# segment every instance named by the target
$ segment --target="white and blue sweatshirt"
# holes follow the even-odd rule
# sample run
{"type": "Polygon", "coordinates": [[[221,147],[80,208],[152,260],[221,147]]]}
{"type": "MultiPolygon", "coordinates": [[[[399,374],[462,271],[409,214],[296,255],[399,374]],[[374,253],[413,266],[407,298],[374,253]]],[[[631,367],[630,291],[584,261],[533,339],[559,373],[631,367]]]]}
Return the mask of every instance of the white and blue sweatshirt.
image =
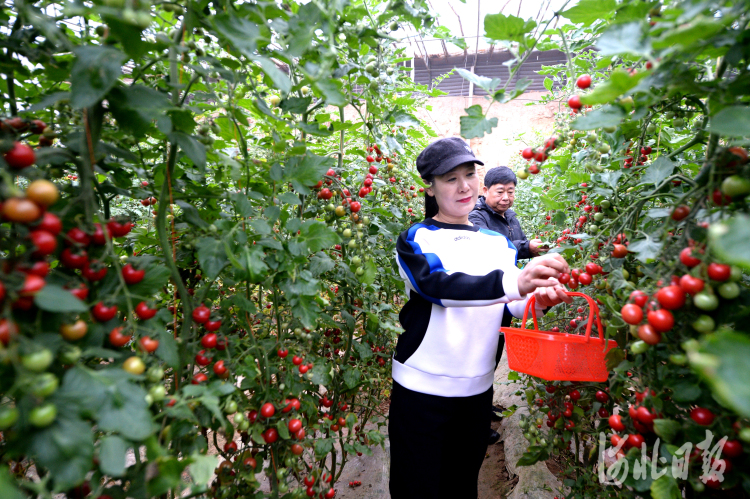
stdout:
{"type": "Polygon", "coordinates": [[[422,393],[447,397],[463,397],[483,393],[492,386],[498,351],[499,328],[510,323],[510,316],[522,317],[527,298],[519,294],[517,282],[521,270],[516,267],[517,250],[505,236],[476,226],[448,224],[427,219],[414,225],[400,235],[396,247],[397,262],[409,297],[399,316],[404,331],[398,340],[393,362],[392,378],[405,388],[422,393]]]}

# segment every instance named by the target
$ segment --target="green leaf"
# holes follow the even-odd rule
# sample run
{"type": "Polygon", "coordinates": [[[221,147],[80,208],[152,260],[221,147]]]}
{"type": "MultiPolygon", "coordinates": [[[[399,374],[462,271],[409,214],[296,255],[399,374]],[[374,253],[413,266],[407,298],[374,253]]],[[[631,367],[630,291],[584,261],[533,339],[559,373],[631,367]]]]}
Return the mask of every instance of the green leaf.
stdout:
{"type": "MultiPolygon", "coordinates": [[[[124,378],[120,377],[110,386],[99,410],[98,424],[101,431],[107,431],[118,432],[123,436],[131,440],[140,441],[145,439],[153,433],[156,429],[152,421],[151,416],[146,400],[146,391],[141,387],[130,382],[124,378]]],[[[116,373],[106,373],[111,376],[116,373]]],[[[121,376],[123,371],[116,375],[121,376]]]]}
{"type": "Polygon", "coordinates": [[[678,422],[670,419],[654,419],[654,430],[656,434],[667,442],[671,442],[680,430],[682,425],[678,422]]]}
{"type": "Polygon", "coordinates": [[[334,245],[341,242],[339,235],[326,224],[322,222],[307,222],[302,226],[300,236],[303,240],[309,253],[316,253],[321,250],[326,248],[330,248],[334,245]]]}
{"type": "Polygon", "coordinates": [[[155,354],[169,366],[176,369],[179,368],[180,359],[179,358],[178,346],[173,335],[165,329],[158,328],[156,334],[157,338],[159,341],[159,345],[155,353],[155,354]]]}
{"type": "Polygon", "coordinates": [[[401,126],[406,128],[421,127],[421,121],[412,114],[402,110],[397,110],[389,115],[388,119],[397,126],[401,126]]]}
{"type": "Polygon", "coordinates": [[[57,285],[53,284],[48,284],[34,296],[34,303],[41,309],[51,312],[86,312],[88,309],[85,303],[80,300],[68,291],[57,285]]]}
{"type": "Polygon", "coordinates": [[[202,455],[195,452],[191,455],[192,464],[189,465],[188,470],[196,486],[202,488],[208,485],[214,479],[214,471],[217,467],[219,463],[219,458],[215,455],[202,455]]]}
{"type": "Polygon", "coordinates": [[[673,397],[676,402],[691,402],[697,400],[701,394],[701,388],[693,382],[684,381],[676,383],[675,384],[672,389],[674,393],[673,397]]]}
{"type": "Polygon", "coordinates": [[[261,37],[259,28],[257,23],[251,21],[235,15],[221,14],[213,17],[214,28],[221,36],[229,41],[233,47],[240,51],[245,56],[252,59],[256,56],[257,42],[261,37]]]}
{"type": "Polygon", "coordinates": [[[646,74],[645,72],[632,75],[621,69],[617,69],[610,74],[607,81],[596,86],[592,92],[581,95],[581,103],[588,105],[592,105],[608,103],[614,100],[636,86],[639,82],[646,74]]]}
{"type": "Polygon", "coordinates": [[[519,380],[521,379],[519,373],[515,371],[510,371],[508,375],[508,381],[512,381],[519,380]]]}
{"type": "Polygon", "coordinates": [[[709,231],[709,235],[712,245],[712,250],[716,252],[722,259],[728,263],[741,266],[750,271],[750,245],[747,244],[750,239],[750,216],[740,213],[727,221],[722,223],[713,223],[709,231]]]}
{"type": "Polygon", "coordinates": [[[496,14],[490,14],[486,15],[484,20],[485,36],[493,40],[514,41],[523,42],[526,35],[530,33],[537,25],[535,21],[531,20],[524,20],[518,17],[512,16],[506,16],[501,13],[496,14]]]}
{"type": "Polygon", "coordinates": [[[650,491],[652,499],[681,499],[683,496],[675,478],[668,472],[663,475],[651,483],[650,491]]]}
{"type": "Polygon", "coordinates": [[[282,203],[296,205],[301,205],[302,203],[298,196],[295,194],[290,192],[286,192],[279,195],[278,198],[282,203]]]}
{"type": "Polygon", "coordinates": [[[676,165],[666,156],[659,156],[648,168],[641,179],[640,184],[645,185],[651,184],[658,185],[671,175],[676,165]]]}
{"type": "Polygon", "coordinates": [[[118,477],[124,476],[126,463],[126,453],[128,448],[128,444],[121,437],[110,435],[102,438],[99,450],[99,466],[103,474],[118,477]]]}
{"type": "Polygon", "coordinates": [[[655,49],[661,49],[669,48],[673,50],[686,49],[686,48],[699,43],[704,43],[723,30],[727,25],[733,23],[734,17],[730,15],[715,17],[709,17],[702,15],[698,15],[688,23],[682,24],[676,24],[674,28],[667,30],[652,42],[655,49]]]}
{"type": "Polygon", "coordinates": [[[750,107],[744,106],[732,106],[721,110],[716,115],[711,118],[709,128],[712,133],[716,133],[723,136],[736,137],[746,137],[750,136],[750,107]]]}
{"type": "Polygon", "coordinates": [[[320,362],[314,364],[312,371],[311,371],[313,375],[311,379],[311,382],[316,385],[328,386],[331,382],[330,366],[325,363],[318,363],[320,362]]]}
{"type": "Polygon", "coordinates": [[[36,462],[36,466],[48,469],[57,490],[64,490],[78,485],[83,482],[91,466],[94,455],[94,433],[90,424],[82,420],[66,415],[61,415],[52,425],[34,434],[29,449],[36,462]]]}
{"type": "Polygon", "coordinates": [[[311,258],[309,268],[308,268],[315,278],[316,277],[324,273],[329,271],[335,267],[335,262],[325,253],[321,251],[317,253],[311,258]]]}
{"type": "Polygon", "coordinates": [[[605,356],[606,368],[609,371],[613,370],[616,367],[624,360],[626,356],[624,350],[620,348],[611,348],[605,356]]]}
{"type": "Polygon", "coordinates": [[[639,21],[635,22],[612,25],[600,36],[596,44],[600,56],[604,56],[624,54],[631,54],[646,57],[650,55],[651,47],[648,38],[644,38],[643,29],[643,23],[639,21]]]}
{"type": "Polygon", "coordinates": [[[127,56],[118,50],[109,46],[101,46],[87,45],[73,49],[77,59],[71,70],[70,80],[71,86],[71,96],[70,103],[72,107],[78,109],[92,106],[103,98],[116,83],[122,73],[122,63],[126,60],[127,56]]]}
{"type": "Polygon", "coordinates": [[[547,77],[544,78],[543,84],[546,89],[551,92],[552,90],[553,84],[553,80],[547,77]]]}
{"type": "Polygon", "coordinates": [[[0,496],[4,499],[25,499],[26,496],[23,495],[17,487],[11,475],[9,468],[5,465],[0,465],[0,496]]]}
{"type": "Polygon", "coordinates": [[[374,356],[371,350],[367,345],[363,344],[359,341],[353,341],[353,346],[359,355],[362,360],[366,360],[374,356]]]}
{"type": "Polygon", "coordinates": [[[460,116],[460,122],[461,136],[466,139],[479,138],[492,132],[492,128],[496,127],[498,123],[498,118],[492,118],[488,121],[485,117],[481,106],[477,104],[465,109],[467,116],[460,116]]]}
{"type": "Polygon", "coordinates": [[[333,447],[333,439],[316,439],[315,442],[315,454],[318,456],[325,456],[332,451],[333,447]]]}
{"type": "Polygon", "coordinates": [[[354,368],[348,368],[344,371],[343,378],[346,385],[349,389],[353,389],[359,384],[361,377],[361,373],[358,369],[354,368]]]}
{"type": "Polygon", "coordinates": [[[199,142],[192,136],[179,132],[174,132],[169,135],[170,139],[178,144],[180,148],[193,163],[197,167],[202,170],[206,168],[206,153],[205,146],[199,142]]]}
{"type": "Polygon", "coordinates": [[[347,99],[341,90],[341,83],[335,80],[327,80],[323,79],[313,83],[313,86],[319,90],[323,95],[327,104],[338,107],[343,106],[347,104],[347,99]]]}
{"type": "Polygon", "coordinates": [[[750,377],[750,368],[747,361],[750,355],[750,339],[747,335],[726,329],[722,329],[712,334],[704,336],[701,342],[701,349],[697,352],[690,352],[688,356],[692,367],[701,374],[706,383],[713,389],[713,396],[725,405],[744,417],[750,417],[750,385],[747,381],[750,377]]]}
{"type": "Polygon", "coordinates": [[[186,220],[192,224],[202,228],[208,227],[209,224],[202,219],[197,209],[192,205],[184,201],[180,200],[176,200],[175,202],[182,210],[182,215],[186,220]]]}
{"type": "Polygon", "coordinates": [[[659,253],[663,244],[647,235],[646,238],[634,241],[628,246],[628,250],[636,254],[636,259],[644,263],[649,263],[653,261],[659,253]]]}
{"type": "Polygon", "coordinates": [[[332,166],[334,162],[333,158],[325,156],[319,156],[308,151],[304,156],[293,156],[288,159],[284,169],[283,176],[284,179],[291,182],[296,190],[303,193],[309,192],[309,186],[314,186],[322,177],[325,172],[332,166]]]}
{"type": "Polygon", "coordinates": [[[578,130],[591,130],[607,126],[614,126],[619,124],[625,116],[625,112],[618,106],[609,105],[589,112],[585,115],[579,117],[571,124],[571,128],[578,130]]]}
{"type": "Polygon", "coordinates": [[[373,258],[364,263],[365,272],[360,278],[360,282],[369,285],[374,283],[378,275],[378,269],[373,258]]]}
{"type": "Polygon", "coordinates": [[[205,273],[208,279],[212,280],[216,278],[224,267],[229,264],[224,246],[221,241],[211,237],[203,237],[196,242],[197,256],[202,269],[205,273]]]}
{"type": "Polygon", "coordinates": [[[582,23],[585,27],[600,19],[606,20],[610,18],[614,15],[616,6],[615,0],[580,0],[576,5],[560,14],[575,24],[582,23]]]}
{"type": "Polygon", "coordinates": [[[461,68],[456,68],[456,70],[463,78],[490,93],[494,92],[495,88],[502,82],[499,78],[489,78],[477,75],[471,72],[461,68]]]}
{"type": "Polygon", "coordinates": [[[284,95],[288,94],[291,89],[291,81],[287,75],[277,67],[273,61],[265,57],[259,56],[253,56],[253,59],[259,62],[264,71],[271,79],[278,90],[279,89],[284,95]]]}

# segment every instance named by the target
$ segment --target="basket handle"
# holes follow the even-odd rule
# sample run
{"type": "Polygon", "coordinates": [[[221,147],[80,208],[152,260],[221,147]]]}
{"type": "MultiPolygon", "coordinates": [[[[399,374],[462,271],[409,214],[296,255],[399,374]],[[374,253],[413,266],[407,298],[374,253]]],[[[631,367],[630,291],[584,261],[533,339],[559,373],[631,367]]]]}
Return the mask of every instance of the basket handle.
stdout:
{"type": "MultiPolygon", "coordinates": [[[[588,302],[590,309],[589,319],[592,315],[596,320],[600,339],[603,338],[603,330],[600,318],[600,312],[597,304],[591,297],[583,293],[578,292],[566,291],[566,295],[575,297],[576,296],[584,298],[588,302]]],[[[521,329],[525,329],[529,310],[531,310],[535,330],[538,330],[537,317],[534,305],[536,300],[533,294],[528,300],[524,312],[521,329]]],[[[593,321],[589,320],[587,323],[586,332],[586,336],[587,340],[590,339],[591,330],[593,321]]]]}

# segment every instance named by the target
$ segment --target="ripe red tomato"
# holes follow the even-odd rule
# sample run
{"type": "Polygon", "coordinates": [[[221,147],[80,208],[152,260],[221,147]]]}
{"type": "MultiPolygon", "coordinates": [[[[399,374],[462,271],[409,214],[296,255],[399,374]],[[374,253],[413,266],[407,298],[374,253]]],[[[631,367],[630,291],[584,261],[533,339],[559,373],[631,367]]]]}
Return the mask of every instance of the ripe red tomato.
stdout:
{"type": "Polygon", "coordinates": [[[304,449],[303,449],[302,445],[296,443],[291,445],[290,450],[291,450],[293,454],[298,456],[302,454],[304,449]]]}
{"type": "Polygon", "coordinates": [[[685,265],[690,268],[694,267],[701,263],[700,259],[693,256],[693,249],[689,247],[685,247],[680,253],[680,261],[685,265]]]}
{"type": "Polygon", "coordinates": [[[605,407],[601,407],[598,412],[598,415],[602,418],[608,417],[609,416],[609,412],[605,407]]]}
{"type": "Polygon", "coordinates": [[[218,336],[214,333],[208,333],[201,338],[201,345],[205,348],[210,349],[216,347],[218,342],[218,336]]]}
{"type": "Polygon", "coordinates": [[[209,320],[210,316],[210,309],[204,305],[200,305],[193,310],[192,315],[193,320],[197,323],[204,324],[209,320]]]}
{"type": "Polygon", "coordinates": [[[152,318],[157,314],[157,309],[153,308],[152,310],[145,301],[141,301],[135,308],[136,313],[141,320],[147,320],[152,318]]]}
{"type": "Polygon", "coordinates": [[[743,452],[743,448],[741,443],[737,440],[727,440],[724,445],[722,449],[722,454],[727,457],[734,458],[739,457],[743,452]]]}
{"type": "Polygon", "coordinates": [[[269,402],[267,402],[261,406],[260,413],[261,417],[265,418],[269,418],[273,416],[275,413],[275,408],[273,404],[269,402]]]}
{"type": "Polygon", "coordinates": [[[225,365],[223,360],[219,360],[214,364],[213,369],[214,373],[221,378],[226,378],[229,374],[228,369],[225,365]]]}
{"type": "Polygon", "coordinates": [[[88,262],[88,253],[84,250],[80,250],[74,254],[71,250],[71,248],[67,248],[62,251],[60,256],[60,260],[62,264],[69,268],[76,269],[82,269],[88,262]]]}
{"type": "Polygon", "coordinates": [[[674,318],[671,312],[665,309],[660,309],[658,310],[652,310],[647,313],[647,319],[649,323],[654,329],[655,331],[660,333],[669,331],[674,325],[674,318]]]}
{"type": "Polygon", "coordinates": [[[276,442],[278,438],[278,431],[274,427],[266,429],[262,434],[262,437],[265,443],[270,444],[276,442]]]}
{"type": "Polygon", "coordinates": [[[126,283],[129,285],[137,284],[143,280],[145,276],[145,269],[136,270],[131,264],[126,264],[122,269],[122,275],[126,283]]]}
{"type": "Polygon", "coordinates": [[[595,397],[597,401],[601,403],[605,403],[608,401],[609,397],[607,393],[603,391],[599,390],[595,393],[595,397]]]}
{"type": "Polygon", "coordinates": [[[591,284],[592,280],[592,276],[586,272],[583,272],[579,277],[579,282],[583,285],[587,285],[591,284]]]}
{"type": "Polygon", "coordinates": [[[705,284],[703,280],[699,278],[686,274],[681,277],[679,283],[680,287],[686,292],[691,295],[694,295],[703,290],[705,284]]]}
{"type": "Polygon", "coordinates": [[[210,364],[211,360],[211,358],[210,358],[205,355],[206,351],[207,350],[200,350],[195,356],[195,361],[197,365],[204,366],[210,364]]]}
{"type": "MultiPolygon", "coordinates": [[[[106,245],[106,237],[103,229],[101,223],[94,223],[94,232],[91,236],[92,242],[97,245],[106,245]]],[[[108,234],[111,239],[111,234],[109,234],[109,229],[108,229],[108,234]]]]}
{"type": "Polygon", "coordinates": [[[327,499],[332,499],[335,497],[336,493],[335,489],[331,488],[325,493],[324,498],[327,499]]]}
{"type": "Polygon", "coordinates": [[[191,381],[191,384],[193,384],[197,385],[205,382],[208,380],[208,376],[204,373],[200,372],[196,374],[195,375],[191,381]]]}
{"type": "Polygon", "coordinates": [[[49,232],[42,230],[33,230],[29,236],[32,243],[36,249],[34,250],[33,255],[36,257],[42,257],[53,253],[57,246],[57,241],[54,235],[49,232]]]}
{"type": "Polygon", "coordinates": [[[635,304],[627,304],[622,307],[621,311],[622,319],[628,324],[634,325],[638,325],[643,319],[643,312],[642,308],[635,304]]]}
{"type": "Polygon", "coordinates": [[[141,349],[149,353],[156,351],[159,345],[159,341],[151,338],[148,336],[143,336],[139,342],[141,349]]]}
{"type": "Polygon", "coordinates": [[[571,279],[570,274],[566,273],[562,273],[558,279],[558,281],[562,284],[567,284],[570,280],[571,279]]]}
{"type": "Polygon", "coordinates": [[[687,217],[690,212],[690,208],[685,205],[680,205],[675,208],[672,213],[671,218],[676,221],[680,221],[687,217]]]}
{"type": "Polygon", "coordinates": [[[289,431],[293,434],[298,432],[302,427],[302,423],[301,420],[294,418],[289,421],[288,426],[289,431]]]}
{"type": "Polygon", "coordinates": [[[72,289],[69,289],[69,292],[75,296],[80,300],[84,301],[87,299],[89,290],[87,286],[86,286],[82,284],[80,286],[72,289]]]}
{"type": "Polygon", "coordinates": [[[40,222],[35,228],[37,230],[42,230],[50,233],[55,236],[59,234],[62,230],[62,223],[59,218],[55,215],[49,212],[45,212],[40,222]]]}
{"type": "Polygon", "coordinates": [[[592,80],[591,76],[587,74],[584,74],[577,79],[576,84],[578,88],[583,89],[589,88],[591,84],[592,80]]]}
{"type": "Polygon", "coordinates": [[[9,167],[15,169],[23,169],[35,163],[35,154],[33,149],[26,144],[19,142],[14,142],[13,146],[9,151],[5,153],[4,158],[9,167]]]}
{"type": "Polygon", "coordinates": [[[19,296],[24,297],[32,297],[38,293],[46,284],[46,281],[42,278],[36,275],[32,274],[26,274],[23,286],[19,292],[19,296]]]}
{"type": "Polygon", "coordinates": [[[352,213],[355,213],[360,211],[361,207],[361,203],[357,201],[352,201],[350,204],[350,209],[352,213]]]}
{"type": "Polygon", "coordinates": [[[298,365],[302,364],[302,363],[304,359],[295,355],[294,357],[293,355],[292,362],[293,364],[298,366],[298,365]]]}
{"type": "Polygon", "coordinates": [[[216,331],[220,329],[222,323],[221,320],[211,321],[210,320],[205,322],[204,326],[206,330],[211,332],[216,331]]]}
{"type": "Polygon", "coordinates": [[[645,406],[641,406],[636,409],[635,418],[642,423],[648,425],[652,424],[656,418],[656,414],[652,414],[645,406]]]}
{"type": "Polygon", "coordinates": [[[92,262],[87,262],[82,271],[82,276],[86,279],[91,282],[96,282],[102,279],[106,276],[108,269],[105,265],[104,267],[100,262],[94,261],[92,262]],[[94,265],[92,269],[92,264],[94,265]]]}
{"type": "Polygon", "coordinates": [[[0,319],[0,343],[7,346],[11,339],[18,334],[18,326],[13,322],[6,319],[0,319]]]}
{"type": "Polygon", "coordinates": [[[709,278],[716,281],[725,281],[729,279],[731,275],[731,268],[729,265],[716,263],[710,263],[708,266],[707,271],[709,278]]]}
{"type": "Polygon", "coordinates": [[[95,320],[99,322],[106,322],[112,319],[116,316],[118,309],[116,305],[112,305],[111,307],[106,306],[101,300],[100,302],[96,303],[92,309],[91,313],[95,320]]]}
{"type": "Polygon", "coordinates": [[[615,258],[623,258],[628,255],[628,250],[626,246],[622,244],[614,244],[611,256],[615,258]]]}
{"type": "Polygon", "coordinates": [[[287,357],[289,352],[288,349],[278,349],[277,351],[277,355],[281,358],[285,358],[287,357]]]}
{"type": "Polygon", "coordinates": [[[602,270],[600,266],[592,262],[588,262],[585,267],[586,273],[587,273],[593,276],[594,275],[600,274],[602,270]]]}
{"type": "MultiPolygon", "coordinates": [[[[23,267],[19,266],[19,270],[23,271],[25,273],[36,275],[40,277],[44,278],[48,275],[50,267],[49,262],[43,261],[38,261],[33,263],[32,267],[23,267]]],[[[0,300],[1,302],[4,296],[4,292],[0,294],[0,300]]]]}
{"type": "Polygon", "coordinates": [[[569,393],[571,400],[576,401],[578,401],[581,397],[581,395],[579,391],[577,390],[573,390],[569,393]]]}
{"type": "Polygon", "coordinates": [[[238,448],[237,444],[233,441],[230,441],[225,444],[223,448],[224,452],[229,453],[233,453],[237,452],[238,448]]]}
{"type": "Polygon", "coordinates": [[[656,298],[662,307],[669,310],[675,310],[681,308],[685,302],[685,291],[679,286],[672,285],[661,288],[656,294],[656,298]]]}
{"type": "MultiPolygon", "coordinates": [[[[310,367],[307,365],[301,365],[297,368],[301,374],[306,374],[310,367]]],[[[383,366],[384,365],[384,361],[382,358],[378,358],[378,361],[379,365],[383,366]]]]}
{"type": "MultiPolygon", "coordinates": [[[[645,324],[638,327],[638,336],[641,340],[650,345],[655,345],[661,342],[661,335],[651,324],[645,324]]],[[[653,312],[649,312],[650,315],[653,312]]]]}
{"type": "Polygon", "coordinates": [[[109,335],[109,343],[116,347],[121,347],[126,345],[132,338],[132,336],[122,334],[123,327],[117,327],[112,329],[109,335]]]}
{"type": "Polygon", "coordinates": [[[533,164],[528,167],[528,169],[529,173],[534,174],[538,174],[540,171],[539,165],[533,164]]]}
{"type": "Polygon", "coordinates": [[[571,278],[574,279],[578,280],[579,277],[581,273],[581,270],[579,269],[572,269],[571,272],[571,278]]]}
{"type": "Polygon", "coordinates": [[[121,224],[118,220],[112,219],[107,222],[107,226],[111,234],[115,237],[122,237],[128,234],[133,226],[131,222],[127,221],[121,224]]]}
{"type": "Polygon", "coordinates": [[[66,235],[69,242],[78,245],[85,247],[90,244],[90,238],[88,234],[78,227],[74,227],[68,231],[66,235]]]}
{"type": "Polygon", "coordinates": [[[574,95],[570,97],[569,98],[567,102],[567,103],[570,108],[576,110],[580,109],[582,106],[581,100],[579,95],[574,95]]]}
{"type": "Polygon", "coordinates": [[[534,149],[530,147],[526,147],[528,148],[523,149],[521,153],[522,157],[527,160],[529,160],[533,158],[535,153],[534,149]]]}
{"type": "Polygon", "coordinates": [[[713,192],[711,198],[714,204],[718,206],[722,206],[726,205],[731,204],[733,198],[723,193],[720,188],[716,188],[713,192]]]}
{"type": "Polygon", "coordinates": [[[708,409],[700,407],[696,407],[690,411],[690,415],[691,419],[698,424],[703,426],[707,426],[711,425],[715,417],[713,413],[708,409]]]}
{"type": "Polygon", "coordinates": [[[626,442],[626,446],[629,448],[636,448],[640,449],[645,442],[645,440],[643,436],[639,434],[628,434],[626,442]]]}
{"type": "Polygon", "coordinates": [[[41,216],[41,209],[32,201],[22,198],[11,198],[6,200],[4,204],[2,204],[2,214],[7,221],[26,224],[33,222],[41,216]]]}
{"type": "Polygon", "coordinates": [[[633,302],[635,304],[640,307],[644,307],[648,299],[648,295],[640,290],[636,290],[631,293],[629,297],[633,302]]]}

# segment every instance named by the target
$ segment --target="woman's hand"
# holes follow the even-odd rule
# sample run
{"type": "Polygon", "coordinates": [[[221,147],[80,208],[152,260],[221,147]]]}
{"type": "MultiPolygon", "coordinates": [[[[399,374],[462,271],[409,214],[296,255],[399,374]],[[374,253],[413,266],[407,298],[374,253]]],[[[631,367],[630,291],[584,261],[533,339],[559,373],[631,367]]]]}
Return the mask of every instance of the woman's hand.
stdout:
{"type": "Polygon", "coordinates": [[[564,258],[559,253],[554,253],[535,258],[523,269],[518,278],[518,287],[520,295],[525,295],[533,291],[538,288],[550,287],[559,285],[557,278],[564,273],[569,273],[570,269],[564,258]]]}
{"type": "MultiPolygon", "coordinates": [[[[533,293],[537,305],[547,308],[558,304],[562,302],[572,303],[573,298],[567,294],[565,288],[558,283],[556,285],[548,287],[541,287],[536,289],[533,293]]],[[[550,279],[550,281],[558,281],[555,279],[550,279]]]]}

